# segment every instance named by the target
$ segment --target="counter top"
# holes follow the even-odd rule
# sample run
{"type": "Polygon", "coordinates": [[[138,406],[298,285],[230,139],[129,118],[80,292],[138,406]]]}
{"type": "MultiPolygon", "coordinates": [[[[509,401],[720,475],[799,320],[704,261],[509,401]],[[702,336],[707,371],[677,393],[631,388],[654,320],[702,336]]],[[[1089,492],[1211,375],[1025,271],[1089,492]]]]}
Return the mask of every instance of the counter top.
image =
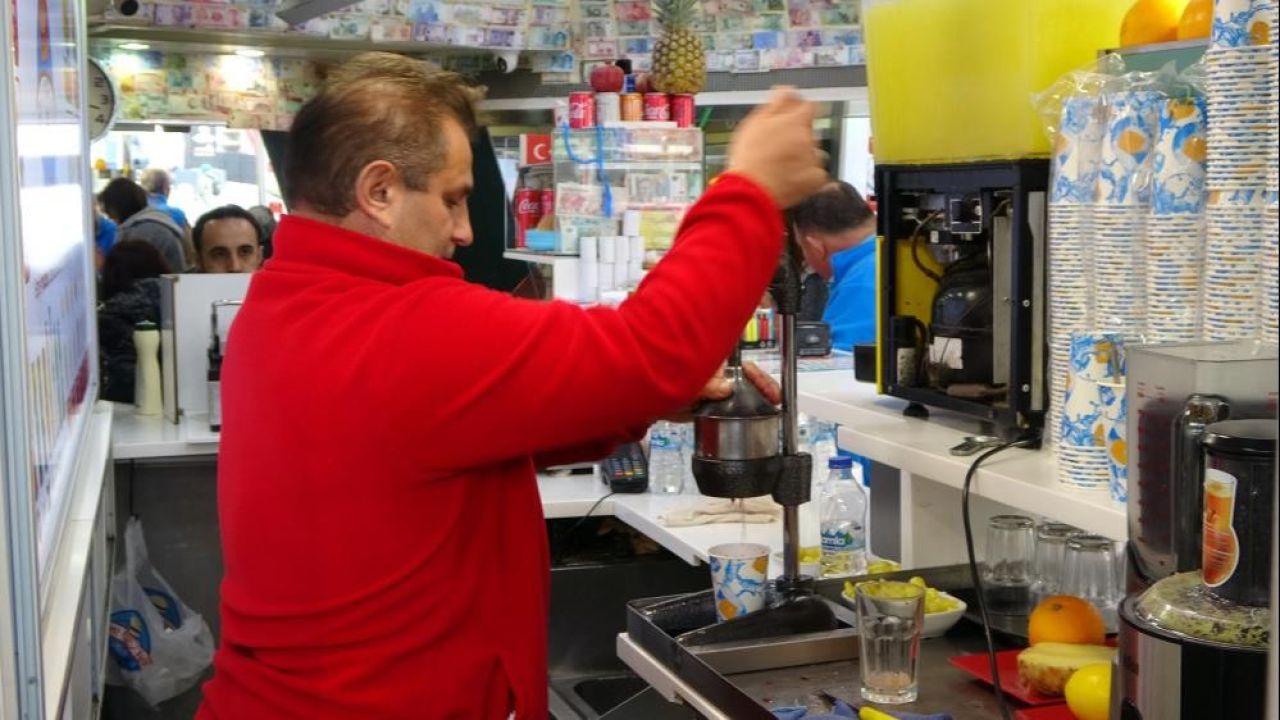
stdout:
{"type": "MultiPolygon", "coordinates": [[[[889,466],[955,488],[962,488],[964,477],[974,457],[952,457],[948,450],[962,442],[965,436],[982,433],[980,423],[955,413],[931,407],[928,421],[902,416],[907,401],[877,394],[873,385],[855,381],[849,371],[807,373],[800,376],[800,411],[839,425],[840,446],[889,466]]],[[[1058,482],[1056,460],[1050,449],[1030,450],[1014,448],[987,460],[974,478],[973,493],[1032,514],[1043,515],[1116,540],[1127,539],[1126,506],[1112,501],[1107,491],[1079,490],[1058,482]]]]}
{"type": "Polygon", "coordinates": [[[209,430],[207,415],[183,416],[176,425],[162,415],[150,416],[137,415],[132,404],[113,403],[113,426],[111,442],[113,459],[118,460],[151,459],[184,457],[217,456],[219,435],[209,430]]]}

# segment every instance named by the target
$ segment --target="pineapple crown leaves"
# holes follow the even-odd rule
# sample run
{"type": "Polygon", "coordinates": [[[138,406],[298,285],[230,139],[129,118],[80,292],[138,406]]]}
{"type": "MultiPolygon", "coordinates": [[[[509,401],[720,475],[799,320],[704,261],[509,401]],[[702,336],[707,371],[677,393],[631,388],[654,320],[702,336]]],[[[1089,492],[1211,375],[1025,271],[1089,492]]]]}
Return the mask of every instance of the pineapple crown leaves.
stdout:
{"type": "Polygon", "coordinates": [[[652,0],[652,9],[658,22],[662,27],[672,29],[688,28],[693,22],[699,0],[652,0]]]}

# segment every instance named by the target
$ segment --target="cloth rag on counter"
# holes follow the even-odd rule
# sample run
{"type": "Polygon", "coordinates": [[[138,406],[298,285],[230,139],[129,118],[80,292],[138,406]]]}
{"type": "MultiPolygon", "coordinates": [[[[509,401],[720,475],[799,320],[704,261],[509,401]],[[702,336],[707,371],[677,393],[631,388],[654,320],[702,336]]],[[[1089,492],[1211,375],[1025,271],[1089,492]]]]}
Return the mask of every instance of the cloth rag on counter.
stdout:
{"type": "Polygon", "coordinates": [[[666,527],[678,527],[720,523],[738,523],[765,524],[773,522],[782,516],[781,506],[768,497],[758,497],[738,500],[723,498],[706,498],[691,505],[675,508],[659,516],[658,521],[666,527]]]}
{"type": "Polygon", "coordinates": [[[801,706],[774,708],[770,711],[780,720],[837,720],[846,720],[858,718],[858,713],[847,703],[837,700],[828,714],[810,715],[806,707],[801,706]]]}

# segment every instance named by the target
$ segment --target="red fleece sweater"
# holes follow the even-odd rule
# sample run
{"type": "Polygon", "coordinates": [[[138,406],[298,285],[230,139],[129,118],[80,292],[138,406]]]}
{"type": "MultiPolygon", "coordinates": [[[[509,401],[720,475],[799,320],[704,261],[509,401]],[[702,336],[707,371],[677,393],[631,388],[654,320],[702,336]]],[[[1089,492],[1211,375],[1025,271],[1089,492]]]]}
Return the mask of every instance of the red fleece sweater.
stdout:
{"type": "Polygon", "coordinates": [[[219,505],[225,572],[221,590],[222,640],[198,718],[205,720],[480,718],[541,720],[547,716],[548,551],[534,468],[543,459],[583,457],[691,401],[731,349],[773,273],[784,235],[778,207],[755,184],[726,176],[689,211],[675,246],[631,298],[616,310],[521,300],[465,282],[457,265],[318,222],[287,216],[278,227],[275,257],[256,275],[231,332],[223,377],[223,425],[219,463],[219,505]]]}

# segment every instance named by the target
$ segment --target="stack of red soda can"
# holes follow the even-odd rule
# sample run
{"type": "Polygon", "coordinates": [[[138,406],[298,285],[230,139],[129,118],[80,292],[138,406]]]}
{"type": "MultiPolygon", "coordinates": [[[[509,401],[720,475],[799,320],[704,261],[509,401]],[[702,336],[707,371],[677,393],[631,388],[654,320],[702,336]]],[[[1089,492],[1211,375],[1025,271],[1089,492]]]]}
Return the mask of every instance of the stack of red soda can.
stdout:
{"type": "Polygon", "coordinates": [[[535,181],[529,180],[516,189],[514,198],[516,222],[515,235],[516,247],[527,247],[526,237],[528,230],[537,228],[544,217],[555,216],[555,188],[550,186],[544,187],[535,181]]]}

